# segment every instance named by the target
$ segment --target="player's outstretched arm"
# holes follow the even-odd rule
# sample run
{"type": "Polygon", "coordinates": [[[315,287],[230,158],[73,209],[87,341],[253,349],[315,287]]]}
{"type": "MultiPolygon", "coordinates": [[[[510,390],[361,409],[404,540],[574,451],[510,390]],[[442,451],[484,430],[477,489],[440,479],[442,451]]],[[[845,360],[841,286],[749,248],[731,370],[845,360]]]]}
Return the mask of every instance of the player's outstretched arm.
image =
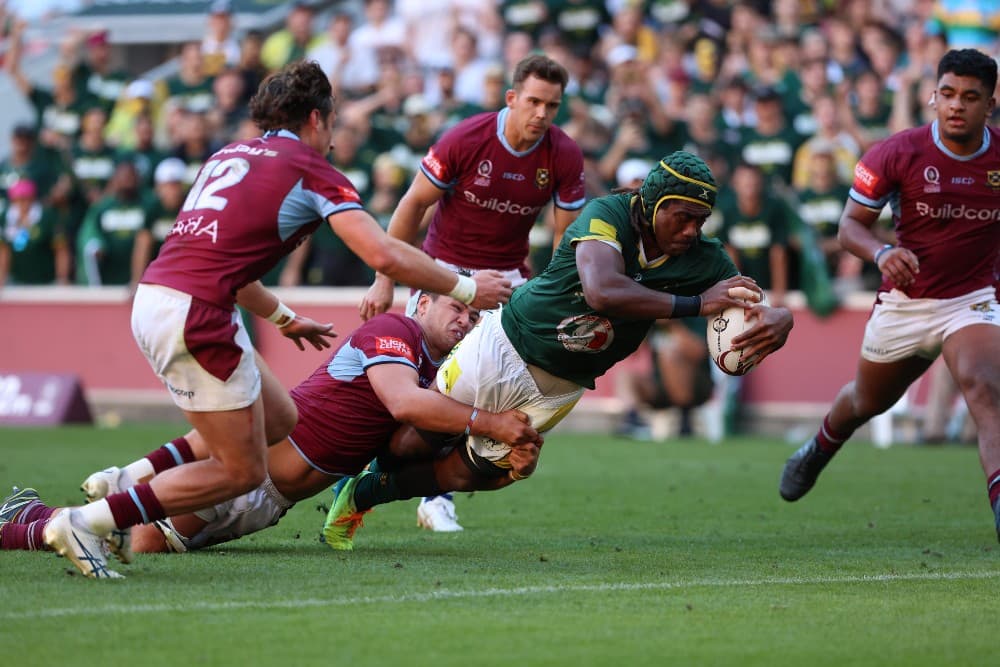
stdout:
{"type": "Polygon", "coordinates": [[[417,372],[410,366],[398,363],[373,365],[366,371],[372,387],[379,399],[397,421],[431,432],[456,434],[465,432],[488,437],[512,446],[530,443],[540,444],[542,438],[531,425],[528,416],[518,410],[508,410],[500,413],[478,410],[443,395],[433,389],[426,389],[419,386],[417,372]]]}
{"type": "MultiPolygon", "coordinates": [[[[416,243],[420,227],[429,208],[443,197],[444,191],[435,186],[423,173],[418,171],[413,181],[392,214],[387,231],[388,236],[398,239],[412,245],[416,243]]],[[[374,281],[359,306],[360,315],[365,321],[392,308],[394,283],[390,277],[377,273],[374,281]]]]}
{"type": "MultiPolygon", "coordinates": [[[[585,298],[590,308],[607,315],[640,319],[664,319],[678,316],[678,296],[645,287],[625,274],[624,260],[618,250],[597,239],[577,242],[576,253],[577,265],[585,298]]],[[[744,276],[736,276],[723,282],[701,295],[700,315],[715,314],[728,306],[745,306],[743,299],[751,295],[760,294],[760,289],[752,279],[744,276]]],[[[681,313],[679,316],[696,315],[700,312],[681,313]]]]}
{"type": "Polygon", "coordinates": [[[260,281],[255,281],[240,289],[236,295],[237,303],[251,312],[275,324],[284,336],[292,340],[301,351],[305,349],[302,340],[306,341],[319,351],[331,346],[328,338],[336,337],[332,323],[319,323],[310,318],[299,315],[286,306],[272,293],[264,287],[260,281]]]}
{"type": "Polygon", "coordinates": [[[449,295],[479,309],[491,309],[508,301],[511,293],[510,281],[503,278],[501,273],[493,271],[481,271],[471,278],[457,275],[434,262],[429,256],[411,245],[389,237],[368,213],[355,208],[330,215],[328,220],[333,230],[368,266],[394,280],[414,288],[440,294],[449,295]]]}

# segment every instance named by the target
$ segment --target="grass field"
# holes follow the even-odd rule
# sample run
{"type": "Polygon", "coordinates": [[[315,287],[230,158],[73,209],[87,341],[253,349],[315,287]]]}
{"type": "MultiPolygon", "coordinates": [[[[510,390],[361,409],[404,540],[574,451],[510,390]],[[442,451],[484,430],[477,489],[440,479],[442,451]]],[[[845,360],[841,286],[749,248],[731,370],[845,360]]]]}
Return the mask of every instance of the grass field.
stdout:
{"type": "MultiPolygon", "coordinates": [[[[464,534],[431,534],[414,528],[416,500],[378,508],[358,533],[354,553],[335,553],[317,541],[326,495],[298,504],[276,528],[194,555],[140,555],[123,581],[96,582],[74,575],[66,562],[47,553],[0,552],[0,643],[4,665],[385,665],[574,665],[908,665],[996,665],[995,633],[1000,587],[1000,554],[975,449],[962,447],[877,449],[851,442],[809,496],[795,505],[781,502],[775,486],[791,445],[746,437],[715,446],[696,441],[653,443],[555,433],[546,442],[540,467],[533,479],[502,491],[457,497],[464,534]]],[[[114,430],[76,429],[0,430],[0,486],[33,485],[53,503],[78,502],[80,479],[99,467],[128,462],[177,434],[177,426],[129,426],[114,430]]]]}

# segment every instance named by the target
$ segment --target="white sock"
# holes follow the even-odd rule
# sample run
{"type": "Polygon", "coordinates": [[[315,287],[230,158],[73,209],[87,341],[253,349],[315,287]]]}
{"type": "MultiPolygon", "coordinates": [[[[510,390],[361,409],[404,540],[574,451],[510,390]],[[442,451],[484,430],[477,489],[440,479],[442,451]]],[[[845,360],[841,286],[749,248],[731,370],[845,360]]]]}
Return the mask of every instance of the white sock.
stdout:
{"type": "Polygon", "coordinates": [[[109,505],[106,499],[102,499],[72,510],[69,521],[80,528],[84,528],[98,535],[105,535],[117,527],[109,505]]]}
{"type": "Polygon", "coordinates": [[[125,466],[122,470],[122,476],[119,480],[119,485],[122,490],[129,488],[143,481],[147,481],[155,475],[155,471],[152,464],[148,459],[144,457],[125,466]]]}

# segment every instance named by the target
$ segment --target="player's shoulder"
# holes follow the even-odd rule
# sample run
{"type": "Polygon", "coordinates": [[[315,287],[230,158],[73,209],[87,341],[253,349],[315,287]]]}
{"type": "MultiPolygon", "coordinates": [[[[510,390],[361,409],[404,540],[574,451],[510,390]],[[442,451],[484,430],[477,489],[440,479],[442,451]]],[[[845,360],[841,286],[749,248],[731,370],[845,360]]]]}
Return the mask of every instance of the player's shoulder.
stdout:
{"type": "Polygon", "coordinates": [[[616,193],[593,198],[584,206],[581,216],[585,214],[591,216],[608,216],[607,222],[620,221],[628,224],[633,194],[626,192],[616,193]]]}
{"type": "Polygon", "coordinates": [[[616,230],[616,237],[623,230],[631,230],[630,210],[631,194],[627,193],[615,193],[589,200],[573,224],[586,230],[593,231],[596,226],[607,225],[616,230]]]}
{"type": "Polygon", "coordinates": [[[926,150],[934,144],[929,124],[917,127],[902,130],[876,142],[868,149],[867,154],[890,154],[896,156],[910,155],[926,150]]]}
{"type": "Polygon", "coordinates": [[[916,162],[923,162],[936,152],[930,126],[926,125],[898,132],[875,143],[863,154],[855,169],[855,181],[860,177],[864,180],[869,181],[878,176],[888,176],[892,180],[902,180],[913,172],[912,166],[916,162]]]}
{"type": "Polygon", "coordinates": [[[224,159],[232,157],[244,157],[259,165],[281,170],[292,168],[303,170],[315,169],[317,164],[326,162],[323,156],[297,139],[281,136],[263,136],[229,143],[216,150],[210,159],[224,159]]]}
{"type": "Polygon", "coordinates": [[[487,132],[495,132],[497,123],[498,112],[482,112],[471,116],[462,120],[450,128],[442,135],[442,139],[448,139],[453,140],[457,138],[473,135],[480,135],[487,132]]]}
{"type": "Polygon", "coordinates": [[[386,312],[372,317],[358,329],[359,332],[363,330],[371,335],[388,335],[412,337],[420,338],[421,329],[418,323],[412,318],[396,312],[386,312]]]}
{"type": "Polygon", "coordinates": [[[575,153],[580,153],[582,158],[582,152],[575,140],[571,137],[561,128],[555,125],[551,125],[548,129],[548,136],[554,148],[558,151],[569,151],[575,153]]]}
{"type": "Polygon", "coordinates": [[[990,144],[990,151],[995,155],[1000,154],[1000,128],[987,125],[987,131],[990,144]]]}

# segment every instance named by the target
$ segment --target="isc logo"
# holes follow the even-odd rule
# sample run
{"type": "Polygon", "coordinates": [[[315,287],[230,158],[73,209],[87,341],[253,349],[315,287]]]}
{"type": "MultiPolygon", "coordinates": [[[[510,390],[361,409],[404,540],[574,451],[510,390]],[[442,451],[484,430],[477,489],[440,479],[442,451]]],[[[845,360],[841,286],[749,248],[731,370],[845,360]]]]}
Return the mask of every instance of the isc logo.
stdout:
{"type": "Polygon", "coordinates": [[[952,177],[951,182],[953,184],[966,185],[970,185],[974,184],[974,178],[966,176],[965,177],[955,176],[957,177],[952,177]]]}

